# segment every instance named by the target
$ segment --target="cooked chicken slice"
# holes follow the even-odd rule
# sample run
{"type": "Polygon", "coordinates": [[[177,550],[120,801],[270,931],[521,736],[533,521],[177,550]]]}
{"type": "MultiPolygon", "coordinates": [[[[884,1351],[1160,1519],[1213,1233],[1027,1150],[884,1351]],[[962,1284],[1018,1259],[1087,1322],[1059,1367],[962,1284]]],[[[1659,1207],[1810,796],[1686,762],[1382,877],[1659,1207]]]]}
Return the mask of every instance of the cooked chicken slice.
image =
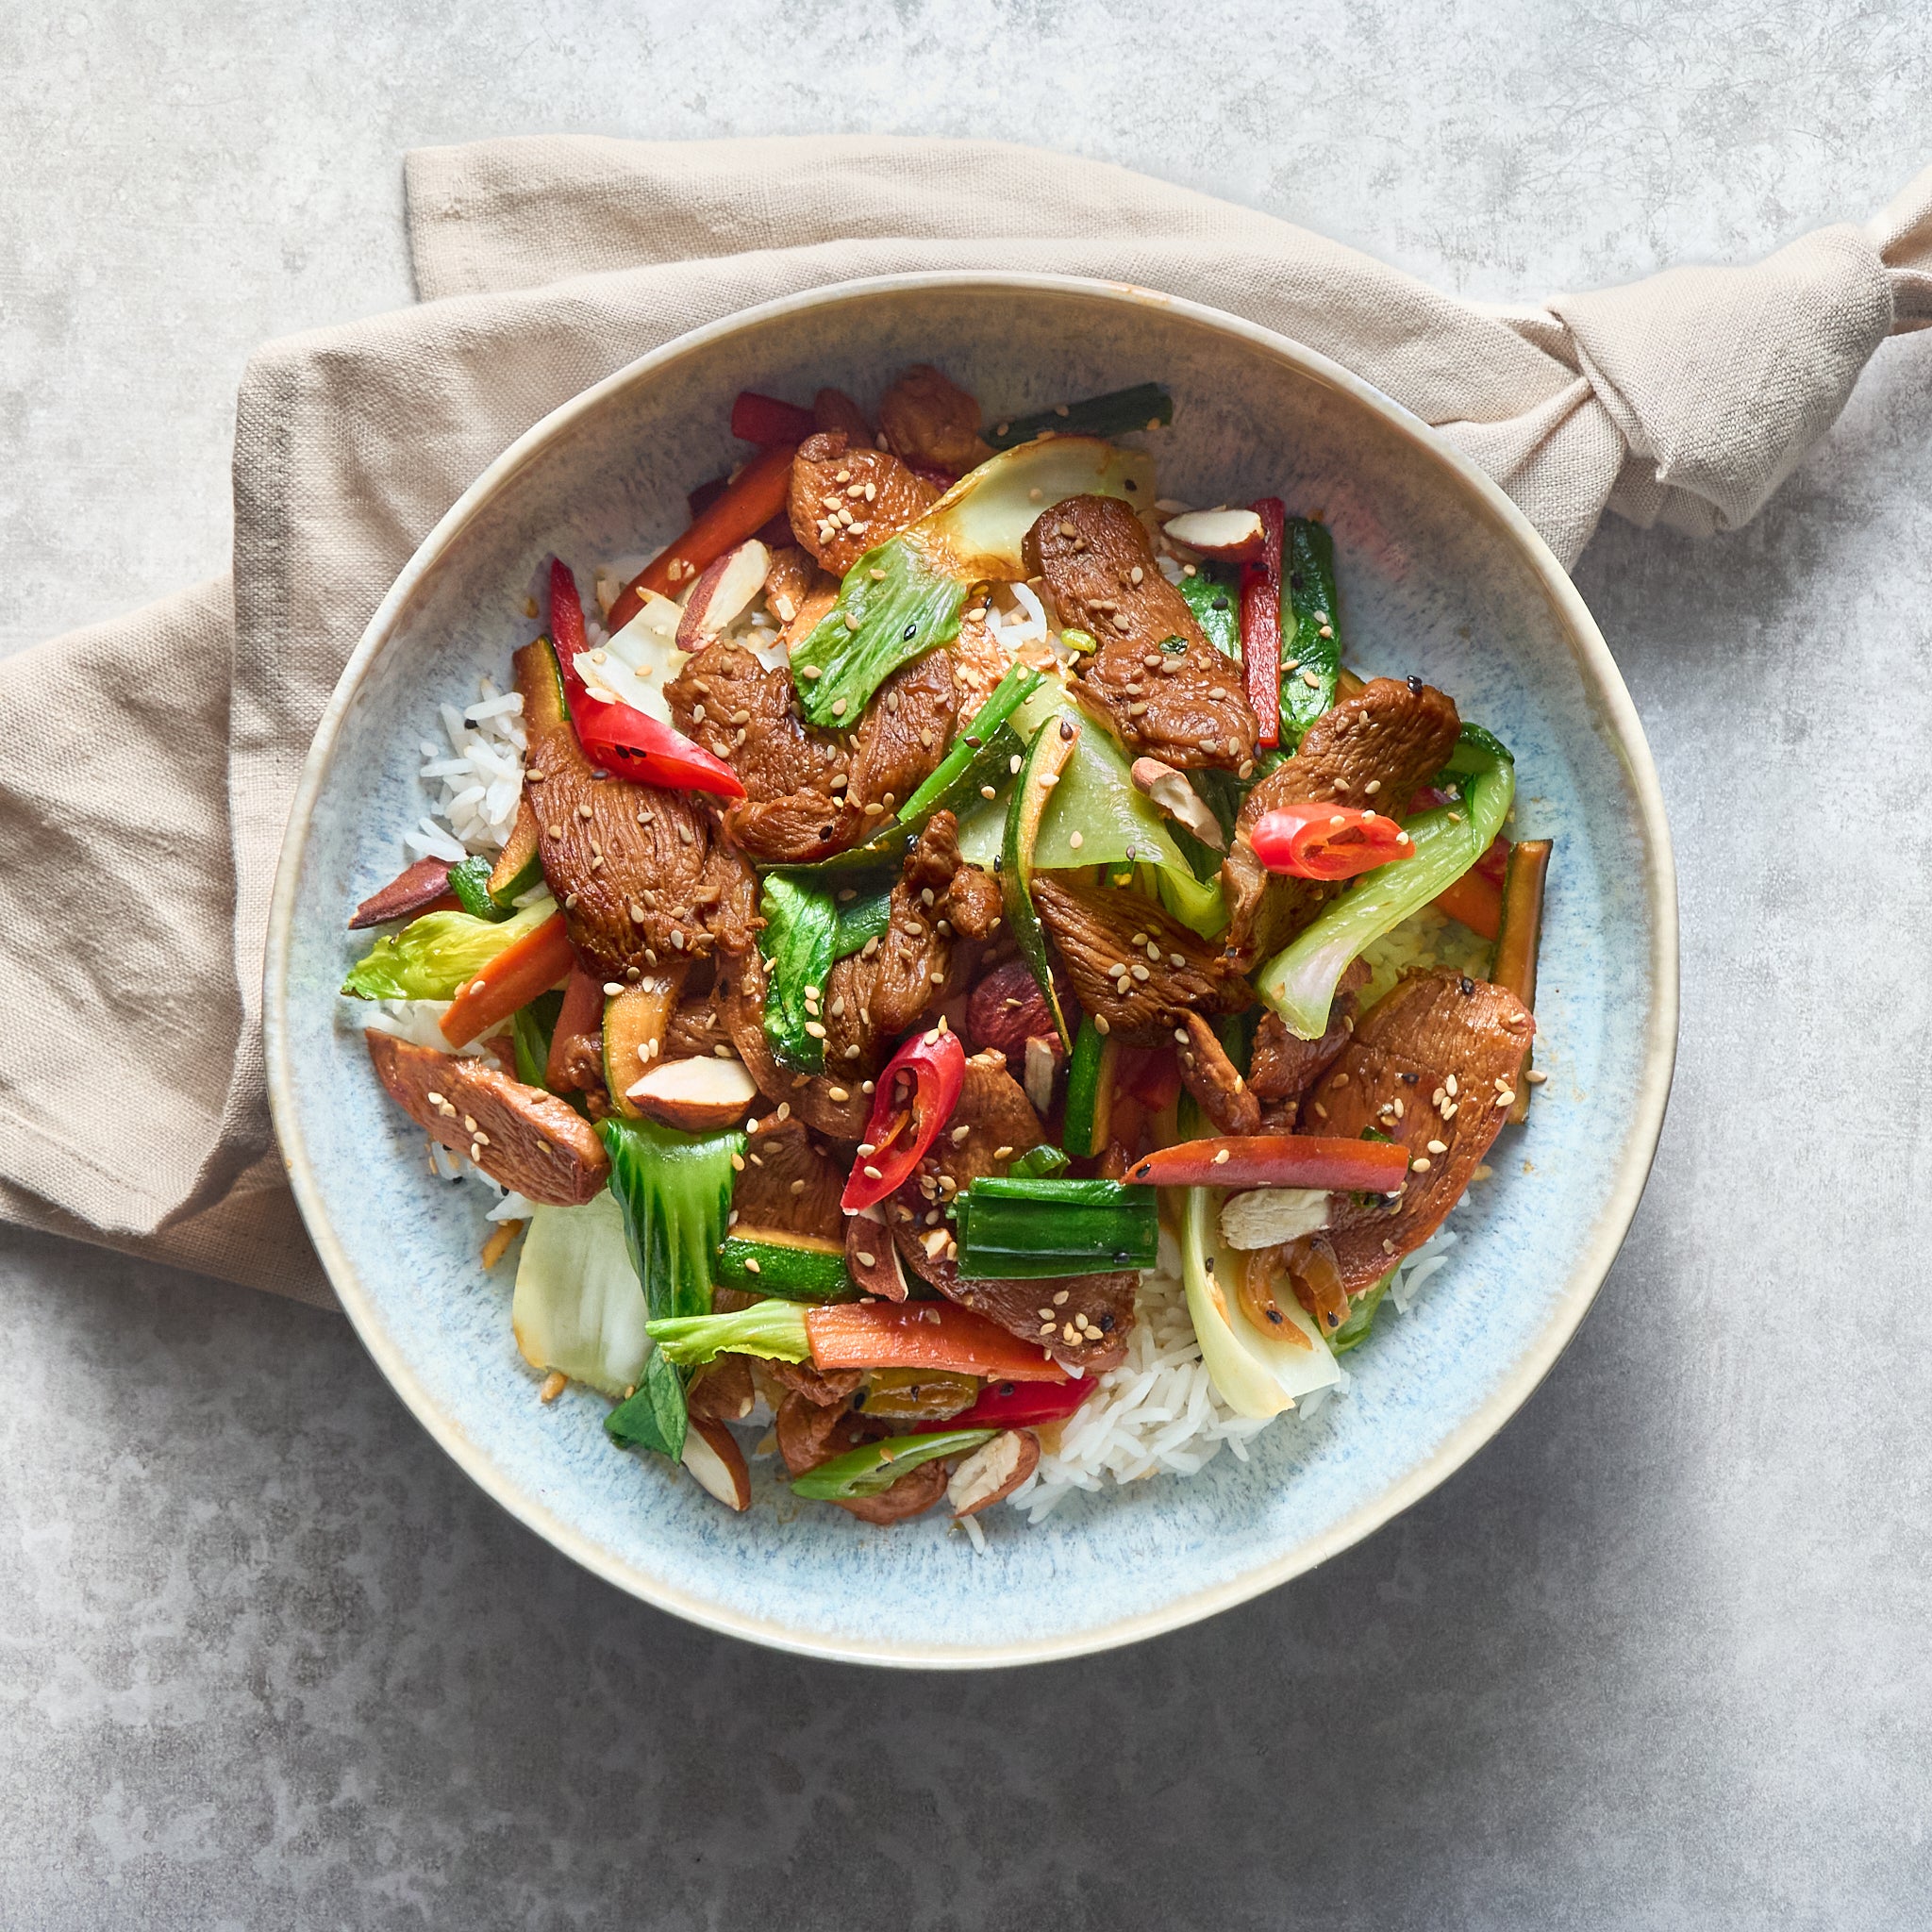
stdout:
{"type": "Polygon", "coordinates": [[[521,649],[514,658],[529,737],[525,783],[539,823],[541,860],[546,879],[566,913],[570,936],[586,969],[604,980],[635,980],[661,962],[708,957],[715,948],[739,952],[750,943],[756,880],[743,858],[720,839],[714,820],[699,796],[596,776],[567,717],[559,717],[548,646],[539,643],[521,649]]]}
{"type": "Polygon", "coordinates": [[[957,723],[958,702],[948,653],[935,650],[889,677],[853,732],[826,732],[806,727],[795,708],[791,676],[784,667],[768,670],[744,647],[720,639],[689,662],[666,691],[677,728],[732,766],[746,787],[747,798],[728,808],[724,827],[738,846],[759,863],[813,863],[856,842],[913,793],[946,753],[957,723]]]}
{"type": "Polygon", "coordinates": [[[544,1205],[579,1206],[591,1200],[608,1180],[608,1159],[594,1129],[563,1100],[522,1083],[471,1057],[445,1055],[370,1029],[365,1035],[372,1062],[391,1097],[438,1142],[466,1156],[499,1184],[544,1205]]]}
{"type": "MultiPolygon", "coordinates": [[[[775,1435],[778,1448],[790,1474],[796,1476],[846,1451],[885,1433],[882,1427],[848,1408],[849,1396],[862,1379],[861,1371],[850,1371],[852,1390],[823,1402],[794,1389],[783,1397],[776,1411],[775,1435]]],[[[784,1380],[783,1372],[801,1366],[773,1362],[765,1364],[777,1379],[784,1380]]]]}
{"type": "Polygon", "coordinates": [[[1089,1014],[1108,1022],[1109,1031],[1124,1045],[1152,1046],[1169,1041],[1191,1010],[1211,1015],[1239,1011],[1252,1004],[1252,989],[1214,941],[1204,940],[1141,893],[1070,883],[1054,874],[1038,874],[1031,891],[1041,922],[1055,944],[1079,1003],[1089,1014]]]}
{"type": "Polygon", "coordinates": [[[968,716],[989,698],[1013,665],[1013,655],[997,640],[989,625],[983,594],[962,612],[958,635],[951,648],[956,680],[961,688],[962,714],[968,716]]]}
{"type": "Polygon", "coordinates": [[[822,432],[843,432],[854,448],[873,444],[873,432],[861,408],[849,394],[835,388],[818,390],[814,397],[813,411],[816,428],[822,432]]]}
{"type": "Polygon", "coordinates": [[[1359,991],[1371,975],[1365,961],[1356,960],[1344,971],[1332,1000],[1327,1028],[1318,1041],[1302,1041],[1289,1031],[1285,1024],[1271,1010],[1263,1013],[1257,1031],[1251,1058],[1249,1087],[1259,1101],[1295,1106],[1340,1055],[1353,1032],[1359,991]]]}
{"type": "Polygon", "coordinates": [[[1254,824],[1267,812],[1291,804],[1327,800],[1401,816],[1412,792],[1441,770],[1456,746],[1461,724],[1453,700],[1420,680],[1376,678],[1311,724],[1294,754],[1251,791],[1237,820],[1235,841],[1221,872],[1231,920],[1224,942],[1244,969],[1275,952],[1307,923],[1337,887],[1269,873],[1256,857],[1249,841],[1254,824]]]}
{"type": "Polygon", "coordinates": [[[919,519],[938,500],[939,491],[891,452],[852,444],[843,431],[808,437],[793,459],[788,508],[792,531],[800,544],[830,574],[842,578],[864,554],[919,519]]]}
{"type": "Polygon", "coordinates": [[[908,369],[882,399],[879,411],[881,429],[891,451],[906,462],[959,475],[991,457],[991,448],[979,436],[980,409],[976,400],[931,365],[919,364],[908,369]]]}
{"type": "Polygon", "coordinates": [[[744,1355],[722,1354],[696,1373],[688,1391],[688,1409],[692,1418],[735,1423],[748,1418],[756,1403],[749,1360],[744,1355]]]}
{"type": "Polygon", "coordinates": [[[1182,1081],[1220,1135],[1252,1136],[1260,1130],[1260,1104],[1226,1053],[1210,1024],[1200,1013],[1190,1010],[1177,1030],[1177,1058],[1182,1081]]]}
{"type": "Polygon", "coordinates": [[[1357,1294],[1434,1233],[1462,1192],[1507,1119],[1512,1081],[1535,1029],[1530,1012],[1507,991],[1442,970],[1411,974],[1362,1016],[1343,1051],[1301,1108],[1300,1132],[1355,1140],[1370,1127],[1408,1147],[1412,1170],[1396,1206],[1363,1207],[1352,1196],[1335,1196],[1336,1214],[1328,1231],[1348,1293],[1357,1294]]]}
{"type": "Polygon", "coordinates": [[[883,1527],[920,1515],[944,1497],[950,1478],[941,1459],[915,1465],[882,1491],[872,1495],[835,1499],[838,1507],[862,1521],[883,1527]]]}
{"type": "Polygon", "coordinates": [[[845,1223],[839,1204],[847,1174],[802,1121],[766,1116],[747,1138],[743,1169],[736,1177],[731,1203],[738,1228],[776,1230],[842,1241],[845,1223]]]}
{"type": "Polygon", "coordinates": [[[772,552],[764,582],[764,591],[769,610],[782,625],[788,625],[798,616],[821,574],[815,561],[802,547],[784,544],[772,552]]]}
{"type": "Polygon", "coordinates": [[[1257,724],[1241,686],[1241,668],[1209,643],[1180,592],[1159,573],[1147,530],[1130,506],[1116,498],[1082,495],[1065,500],[1042,514],[1024,540],[1023,555],[1029,570],[1044,577],[1062,625],[1086,629],[1097,641],[1097,649],[1081,663],[1078,691],[1132,753],[1153,756],[1177,770],[1212,767],[1240,771],[1255,758],[1257,724]]]}

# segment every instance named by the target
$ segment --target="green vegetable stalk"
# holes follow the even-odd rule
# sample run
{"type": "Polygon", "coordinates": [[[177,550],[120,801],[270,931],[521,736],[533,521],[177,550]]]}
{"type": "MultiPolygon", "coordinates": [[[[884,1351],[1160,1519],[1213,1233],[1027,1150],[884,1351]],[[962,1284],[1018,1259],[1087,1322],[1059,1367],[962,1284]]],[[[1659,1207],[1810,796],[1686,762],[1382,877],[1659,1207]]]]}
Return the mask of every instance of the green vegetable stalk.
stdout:
{"type": "Polygon", "coordinates": [[[1501,829],[1514,795],[1514,766],[1507,749],[1482,728],[1467,725],[1448,769],[1463,779],[1464,800],[1405,822],[1414,856],[1363,874],[1285,949],[1263,967],[1255,983],[1263,999],[1299,1039],[1317,1040],[1325,1029],[1335,988],[1343,970],[1374,941],[1431,901],[1478,860],[1501,829]]]}
{"type": "MultiPolygon", "coordinates": [[[[1184,574],[1177,587],[1208,639],[1224,656],[1238,658],[1240,655],[1240,599],[1239,574],[1235,567],[1204,560],[1191,575],[1184,574]]],[[[1284,639],[1289,635],[1290,626],[1284,623],[1284,639]]]]}
{"type": "MultiPolygon", "coordinates": [[[[692,1136],[644,1119],[608,1117],[597,1124],[611,1164],[610,1188],[624,1212],[625,1239],[652,1322],[703,1315],[711,1306],[711,1260],[725,1232],[736,1158],[741,1159],[745,1141],[740,1131],[692,1136]]],[[[683,1378],[661,1349],[654,1349],[636,1394],[607,1418],[607,1431],[624,1445],[649,1448],[677,1461],[682,1453],[687,1423],[683,1378]]]]}
{"type": "Polygon", "coordinates": [[[553,918],[558,908],[547,894],[508,919],[493,923],[456,909],[425,914],[397,933],[379,938],[370,952],[350,970],[341,991],[358,998],[448,1000],[503,951],[553,918]]]}
{"type": "Polygon", "coordinates": [[[647,1330],[660,1356],[686,1370],[708,1364],[720,1353],[728,1352],[795,1362],[808,1361],[811,1356],[803,1305],[774,1297],[737,1311],[653,1319],[647,1330]]]}
{"type": "Polygon", "coordinates": [[[975,1180],[956,1205],[959,1274],[979,1279],[1036,1279],[1152,1268],[1158,1246],[1158,1212],[1155,1190],[1109,1181],[1008,1177],[975,1180]]]}

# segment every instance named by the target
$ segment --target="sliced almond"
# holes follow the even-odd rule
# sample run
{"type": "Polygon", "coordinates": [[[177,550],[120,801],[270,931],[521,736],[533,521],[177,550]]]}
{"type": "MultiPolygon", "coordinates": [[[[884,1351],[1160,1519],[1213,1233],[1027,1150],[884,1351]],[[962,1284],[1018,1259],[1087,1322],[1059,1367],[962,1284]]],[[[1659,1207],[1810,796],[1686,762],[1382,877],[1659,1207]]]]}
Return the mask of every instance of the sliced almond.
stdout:
{"type": "Polygon", "coordinates": [[[1326,1228],[1330,1221],[1331,1196],[1323,1191],[1289,1188],[1266,1188],[1233,1194],[1224,1201],[1221,1213],[1221,1235],[1230,1248],[1252,1252],[1283,1244],[1326,1228]]]}
{"type": "Polygon", "coordinates": [[[683,1465],[710,1495],[735,1511],[742,1512],[749,1507],[751,1497],[748,1468],[741,1449],[723,1422],[694,1417],[689,1420],[682,1456],[683,1465]]]}
{"type": "Polygon", "coordinates": [[[742,1061],[690,1058],[656,1063],[626,1090],[626,1098],[643,1114],[688,1132],[712,1131],[733,1124],[743,1116],[758,1091],[742,1061]]]}
{"type": "Polygon", "coordinates": [[[1133,783],[1165,813],[1185,826],[1195,838],[1214,850],[1225,850],[1225,839],[1218,819],[1181,772],[1153,757],[1137,758],[1130,768],[1133,783]]]}
{"type": "Polygon", "coordinates": [[[1008,1497],[1035,1471],[1041,1453],[1038,1438],[1029,1430],[1005,1430],[968,1457],[956,1469],[947,1487],[947,1497],[957,1519],[974,1515],[1008,1497]]]}
{"type": "Polygon", "coordinates": [[[680,649],[694,653],[734,623],[763,591],[772,554],[763,542],[752,538],[717,559],[700,575],[686,599],[675,641],[680,649]]]}
{"type": "Polygon", "coordinates": [[[1229,561],[1247,561],[1258,558],[1262,553],[1264,533],[1260,516],[1251,509],[1218,508],[1191,511],[1172,518],[1164,526],[1165,533],[1174,541],[1208,557],[1229,561]]]}

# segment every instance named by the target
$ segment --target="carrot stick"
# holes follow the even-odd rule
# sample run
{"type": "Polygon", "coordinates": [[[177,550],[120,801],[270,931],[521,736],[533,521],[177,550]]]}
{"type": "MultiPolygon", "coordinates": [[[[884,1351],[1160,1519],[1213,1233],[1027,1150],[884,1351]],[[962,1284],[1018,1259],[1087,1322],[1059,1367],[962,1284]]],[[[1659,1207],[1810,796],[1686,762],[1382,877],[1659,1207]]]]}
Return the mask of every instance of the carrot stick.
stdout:
{"type": "Polygon", "coordinates": [[[1433,901],[1435,907],[1461,923],[1479,937],[1495,941],[1502,920],[1503,895],[1497,885],[1480,873],[1471,870],[1457,879],[1433,901]]]}
{"type": "Polygon", "coordinates": [[[661,553],[623,591],[609,611],[608,627],[615,634],[641,607],[644,591],[670,596],[690,584],[708,564],[752,536],[786,506],[795,445],[784,443],[765,449],[743,469],[736,479],[698,515],[687,531],[661,553]]]}
{"type": "MultiPolygon", "coordinates": [[[[1513,992],[1533,1014],[1537,989],[1537,972],[1545,882],[1552,851],[1551,841],[1520,841],[1514,845],[1501,898],[1501,915],[1491,976],[1493,983],[1513,992]]],[[[1526,1049],[1514,1087],[1516,1097],[1507,1118],[1519,1124],[1528,1116],[1531,1053],[1526,1049]]]]}
{"type": "Polygon", "coordinates": [[[579,1041],[601,1040],[606,997],[602,982],[574,961],[553,1034],[543,1081],[552,1092],[561,1093],[574,1084],[573,1049],[579,1041]]]}
{"type": "Polygon", "coordinates": [[[453,1047],[474,1041],[565,977],[576,961],[561,911],[499,954],[459,991],[441,1021],[441,1030],[453,1047]]]}
{"type": "Polygon", "coordinates": [[[821,1369],[850,1367],[925,1368],[1013,1381],[1058,1382],[1068,1380],[1067,1373],[1038,1348],[958,1304],[929,1302],[819,1304],[806,1308],[805,1320],[813,1363],[821,1369]]]}
{"type": "Polygon", "coordinates": [[[1318,1136],[1267,1135],[1204,1138],[1158,1149],[1132,1164],[1124,1177],[1127,1182],[1165,1186],[1261,1187],[1275,1186],[1335,1191],[1391,1192],[1403,1187],[1408,1169],[1408,1150],[1396,1143],[1318,1136]]]}

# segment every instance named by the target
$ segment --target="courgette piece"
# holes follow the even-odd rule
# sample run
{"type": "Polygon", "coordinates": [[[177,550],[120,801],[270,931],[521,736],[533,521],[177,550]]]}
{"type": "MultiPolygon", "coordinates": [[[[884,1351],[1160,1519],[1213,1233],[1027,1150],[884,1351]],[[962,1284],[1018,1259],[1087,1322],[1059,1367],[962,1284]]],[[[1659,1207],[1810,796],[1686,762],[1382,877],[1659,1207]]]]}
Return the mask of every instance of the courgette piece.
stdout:
{"type": "Polygon", "coordinates": [[[956,1208],[959,1275],[983,1279],[1037,1279],[1153,1267],[1158,1252],[1158,1204],[1153,1190],[1101,1180],[1024,1180],[975,1181],[959,1199],[956,1208]]]}
{"type": "Polygon", "coordinates": [[[1103,1152],[1108,1142],[1117,1048],[1112,1037],[1101,1035],[1091,1015],[1084,1017],[1070,1060],[1062,1138],[1068,1156],[1090,1158],[1103,1152]]]}
{"type": "Polygon", "coordinates": [[[526,792],[520,798],[510,835],[490,875],[487,889],[496,904],[507,910],[542,878],[540,852],[540,827],[535,810],[526,792]]]}
{"type": "Polygon", "coordinates": [[[1173,422],[1174,405],[1171,392],[1160,383],[1150,382],[998,423],[985,439],[995,450],[1005,450],[1026,442],[1047,432],[1110,437],[1167,425],[1173,422]]]}
{"type": "Polygon", "coordinates": [[[490,892],[489,880],[491,870],[491,861],[480,856],[473,856],[452,867],[447,883],[462,909],[474,917],[496,923],[508,916],[506,908],[499,906],[490,892]]]}
{"type": "Polygon", "coordinates": [[[778,1064],[797,1073],[817,1074],[824,1065],[824,993],[833,962],[839,914],[830,885],[789,873],[772,873],[762,882],[759,908],[767,924],[758,941],[770,969],[762,1024],[767,1041],[778,1064]]]}
{"type": "Polygon", "coordinates": [[[858,1291],[846,1267],[842,1244],[821,1237],[740,1226],[731,1230],[719,1247],[715,1279],[723,1285],[793,1301],[818,1303],[855,1299],[858,1291]]]}
{"type": "Polygon", "coordinates": [[[1240,655],[1240,604],[1239,573],[1235,567],[1206,560],[1193,567],[1193,575],[1184,573],[1177,587],[1208,641],[1224,655],[1237,659],[1240,655]]]}
{"type": "Polygon", "coordinates": [[[1062,714],[1046,721],[1026,749],[1008,808],[1001,856],[1001,887],[1006,922],[1037,981],[1063,1044],[1071,1054],[1074,1040],[1054,986],[1043,929],[1032,901],[1030,887],[1041,820],[1055,785],[1072,756],[1082,727],[1074,718],[1062,714]]]}
{"type": "Polygon", "coordinates": [[[1282,748],[1291,750],[1315,720],[1335,706],[1342,650],[1334,572],[1333,537],[1323,524],[1294,517],[1286,525],[1282,571],[1280,734],[1282,748]]]}
{"type": "Polygon", "coordinates": [[[670,1019],[680,992],[687,969],[680,963],[606,998],[602,1037],[605,1083],[612,1108],[625,1118],[638,1118],[641,1111],[628,1097],[628,1088],[642,1077],[662,1048],[670,1019]]]}
{"type": "MultiPolygon", "coordinates": [[[[632,1121],[612,1116],[596,1124],[611,1162],[610,1187],[624,1214],[626,1243],[644,1295],[651,1321],[705,1315],[711,1304],[711,1264],[725,1230],[736,1160],[742,1160],[745,1136],[734,1131],[693,1137],[645,1119],[632,1121]]],[[[622,1445],[651,1449],[675,1462],[680,1458],[688,1422],[683,1374],[655,1347],[636,1393],[606,1419],[607,1432],[622,1445]]]]}
{"type": "Polygon", "coordinates": [[[1012,1177],[1053,1177],[1063,1174],[1069,1164],[1068,1155],[1049,1142],[1043,1142],[1017,1157],[1008,1166],[1008,1175],[1012,1177]]]}

